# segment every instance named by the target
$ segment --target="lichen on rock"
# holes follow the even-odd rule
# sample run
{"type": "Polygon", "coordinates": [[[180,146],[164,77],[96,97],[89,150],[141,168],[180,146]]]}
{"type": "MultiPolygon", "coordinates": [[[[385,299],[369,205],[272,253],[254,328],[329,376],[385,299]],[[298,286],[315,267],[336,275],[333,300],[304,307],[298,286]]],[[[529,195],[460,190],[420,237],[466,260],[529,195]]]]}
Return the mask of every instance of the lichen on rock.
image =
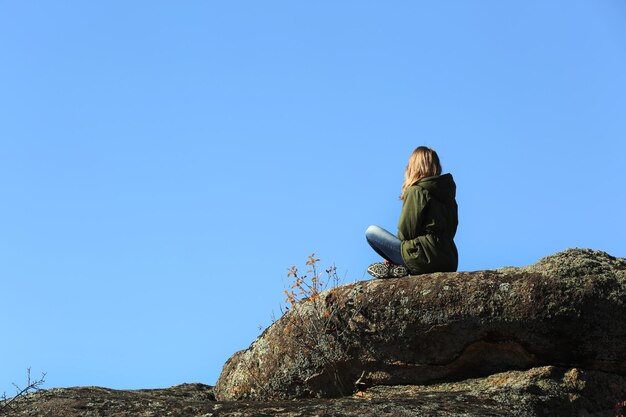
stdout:
{"type": "Polygon", "coordinates": [[[626,260],[588,249],[570,249],[547,257],[530,266],[471,272],[439,273],[386,280],[374,280],[344,285],[318,298],[318,302],[303,302],[272,325],[247,349],[237,353],[226,363],[215,388],[218,400],[256,400],[343,396],[358,390],[356,382],[364,386],[423,385],[482,377],[501,372],[545,366],[557,366],[626,375],[626,260]],[[334,316],[329,320],[324,317],[331,308],[334,316]]]}

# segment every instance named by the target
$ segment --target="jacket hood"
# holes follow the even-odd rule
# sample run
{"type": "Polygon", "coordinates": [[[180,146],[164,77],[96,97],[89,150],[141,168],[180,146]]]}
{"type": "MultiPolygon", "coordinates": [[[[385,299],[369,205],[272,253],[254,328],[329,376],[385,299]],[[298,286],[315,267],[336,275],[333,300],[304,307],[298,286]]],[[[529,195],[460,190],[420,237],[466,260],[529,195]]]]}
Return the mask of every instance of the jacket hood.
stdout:
{"type": "Polygon", "coordinates": [[[427,190],[428,190],[431,195],[443,203],[450,203],[454,202],[456,195],[456,185],[451,174],[447,173],[442,175],[423,178],[414,184],[427,190]]]}

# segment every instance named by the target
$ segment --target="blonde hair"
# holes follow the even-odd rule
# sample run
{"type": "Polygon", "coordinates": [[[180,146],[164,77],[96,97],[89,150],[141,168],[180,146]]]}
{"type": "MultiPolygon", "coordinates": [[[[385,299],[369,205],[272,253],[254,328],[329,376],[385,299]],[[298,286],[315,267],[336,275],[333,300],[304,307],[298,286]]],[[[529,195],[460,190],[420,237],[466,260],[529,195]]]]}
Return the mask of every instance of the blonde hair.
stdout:
{"type": "Polygon", "coordinates": [[[404,200],[408,188],[413,185],[421,179],[427,177],[440,175],[442,170],[439,158],[437,154],[434,150],[424,146],[420,146],[415,149],[411,155],[407,166],[405,170],[400,199],[404,200]]]}

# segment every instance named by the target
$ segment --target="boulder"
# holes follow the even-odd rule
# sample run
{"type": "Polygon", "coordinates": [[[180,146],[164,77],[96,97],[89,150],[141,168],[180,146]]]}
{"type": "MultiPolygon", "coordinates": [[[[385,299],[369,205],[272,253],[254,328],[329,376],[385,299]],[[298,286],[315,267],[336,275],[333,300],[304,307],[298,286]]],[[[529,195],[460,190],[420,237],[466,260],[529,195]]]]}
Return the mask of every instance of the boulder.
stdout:
{"type": "Polygon", "coordinates": [[[549,366],[613,375],[620,378],[626,374],[626,260],[588,249],[570,249],[542,259],[536,264],[520,268],[511,267],[473,272],[438,273],[394,279],[364,281],[341,286],[299,303],[267,329],[245,350],[236,353],[226,363],[214,389],[217,400],[258,400],[345,396],[372,386],[423,385],[451,382],[486,376],[501,372],[549,366]]]}

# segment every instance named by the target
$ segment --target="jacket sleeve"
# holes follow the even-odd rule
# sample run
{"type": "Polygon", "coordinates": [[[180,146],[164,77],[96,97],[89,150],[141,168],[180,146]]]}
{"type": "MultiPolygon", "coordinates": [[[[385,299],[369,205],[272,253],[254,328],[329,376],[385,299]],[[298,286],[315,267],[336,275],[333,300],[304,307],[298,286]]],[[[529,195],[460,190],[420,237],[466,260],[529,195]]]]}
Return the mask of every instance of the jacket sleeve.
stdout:
{"type": "Polygon", "coordinates": [[[425,194],[425,190],[420,187],[414,186],[407,191],[403,204],[398,225],[398,238],[403,241],[415,239],[421,232],[423,219],[424,209],[427,203],[427,197],[425,194]]]}

